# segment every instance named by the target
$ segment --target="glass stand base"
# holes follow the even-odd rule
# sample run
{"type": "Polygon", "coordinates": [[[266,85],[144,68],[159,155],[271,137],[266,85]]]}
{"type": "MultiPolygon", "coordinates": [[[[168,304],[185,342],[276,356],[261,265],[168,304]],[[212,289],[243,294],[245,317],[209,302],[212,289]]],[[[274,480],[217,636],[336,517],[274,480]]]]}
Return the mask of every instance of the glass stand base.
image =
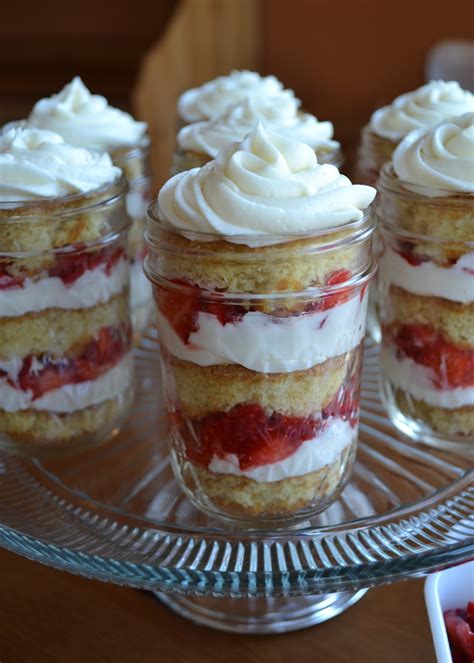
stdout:
{"type": "Polygon", "coordinates": [[[262,634],[281,633],[305,628],[329,620],[347,609],[363,597],[369,589],[362,589],[356,592],[344,592],[309,596],[282,598],[219,598],[195,596],[187,596],[158,592],[154,593],[165,605],[180,615],[198,624],[222,631],[245,634],[262,634]]]}

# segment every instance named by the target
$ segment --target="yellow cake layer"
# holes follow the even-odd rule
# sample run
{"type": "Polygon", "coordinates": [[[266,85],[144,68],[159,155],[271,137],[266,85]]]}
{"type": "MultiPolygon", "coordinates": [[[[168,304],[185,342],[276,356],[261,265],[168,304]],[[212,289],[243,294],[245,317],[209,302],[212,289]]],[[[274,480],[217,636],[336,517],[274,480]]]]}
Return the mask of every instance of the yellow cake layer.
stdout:
{"type": "Polygon", "coordinates": [[[306,370],[284,373],[263,373],[250,370],[238,365],[222,365],[203,367],[173,358],[170,366],[174,376],[176,395],[180,408],[184,416],[194,419],[203,417],[210,413],[227,411],[236,405],[244,403],[256,403],[266,409],[288,415],[305,417],[320,411],[329,404],[346,377],[347,371],[351,361],[346,354],[306,370]]]}
{"type": "MultiPolygon", "coordinates": [[[[321,242],[310,239],[254,249],[245,246],[222,241],[203,243],[190,241],[178,235],[173,235],[169,249],[162,250],[157,258],[150,258],[151,270],[159,273],[169,280],[182,280],[208,288],[221,288],[234,293],[260,293],[299,292],[311,286],[325,284],[330,276],[342,269],[346,269],[358,274],[370,265],[369,259],[371,240],[337,249],[321,254],[310,254],[311,250],[321,242]],[[192,252],[200,252],[199,256],[192,252]]],[[[329,236],[334,240],[340,240],[348,231],[342,231],[329,236]]]]}
{"type": "Polygon", "coordinates": [[[192,470],[193,478],[190,471],[184,478],[193,491],[197,480],[199,487],[220,511],[235,517],[245,518],[262,517],[279,517],[290,516],[302,510],[330,502],[338,494],[351,467],[355,453],[355,445],[349,445],[336,461],[315,472],[274,482],[257,482],[251,479],[228,474],[218,474],[194,465],[192,470]]]}
{"type": "Polygon", "coordinates": [[[82,344],[94,337],[102,327],[114,327],[128,323],[128,291],[126,290],[105,303],[90,308],[76,310],[50,309],[17,317],[0,318],[0,359],[8,359],[16,357],[24,357],[30,354],[38,355],[49,353],[53,355],[74,354],[74,347],[82,344]]]}
{"type": "MultiPolygon", "coordinates": [[[[103,429],[112,429],[119,420],[126,412],[131,403],[132,395],[128,388],[123,394],[93,406],[67,414],[56,414],[43,411],[25,410],[14,412],[7,412],[0,409],[0,447],[3,442],[2,436],[7,436],[7,444],[11,445],[17,443],[21,446],[32,444],[41,446],[51,444],[69,443],[77,438],[96,434],[105,435],[111,431],[103,429]]],[[[93,443],[92,436],[89,442],[93,443]]]]}
{"type": "Polygon", "coordinates": [[[395,393],[396,402],[401,412],[410,418],[422,420],[435,431],[448,437],[461,435],[470,436],[474,436],[474,407],[467,406],[454,409],[449,409],[433,406],[423,401],[415,399],[410,395],[399,389],[395,393]]]}
{"type": "Polygon", "coordinates": [[[446,340],[463,349],[474,350],[474,303],[464,304],[434,297],[422,296],[409,293],[398,287],[392,286],[390,289],[389,298],[385,303],[389,308],[389,317],[393,322],[390,328],[405,325],[426,325],[442,333],[446,340]]]}

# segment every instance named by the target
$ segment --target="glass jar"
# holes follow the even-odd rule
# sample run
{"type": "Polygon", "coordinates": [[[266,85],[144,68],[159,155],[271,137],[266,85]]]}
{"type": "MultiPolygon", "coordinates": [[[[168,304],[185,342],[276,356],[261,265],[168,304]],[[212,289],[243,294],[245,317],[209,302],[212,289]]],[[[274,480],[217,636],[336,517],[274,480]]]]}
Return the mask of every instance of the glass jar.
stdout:
{"type": "Polygon", "coordinates": [[[382,170],[379,186],[379,200],[376,208],[383,240],[383,252],[379,270],[378,295],[382,325],[382,346],[381,357],[384,396],[390,417],[403,432],[414,439],[438,446],[472,447],[474,440],[474,195],[429,190],[400,182],[389,163],[382,170]]]}
{"type": "MultiPolygon", "coordinates": [[[[183,149],[176,146],[172,159],[170,174],[173,175],[197,167],[201,167],[213,159],[209,154],[201,153],[183,149]]],[[[316,155],[319,163],[324,164],[328,163],[335,165],[339,170],[344,163],[344,155],[341,148],[335,148],[331,150],[316,151],[316,155]]]]}
{"type": "Polygon", "coordinates": [[[0,203],[0,449],[32,456],[71,452],[98,444],[116,430],[131,404],[133,383],[129,306],[127,238],[129,222],[125,207],[126,181],[122,178],[116,182],[93,192],[54,199],[0,203]]]}
{"type": "Polygon", "coordinates": [[[186,232],[186,239],[171,228],[155,205],[149,207],[146,235],[149,251],[144,267],[153,287],[162,360],[165,399],[169,415],[171,456],[176,476],[189,498],[202,510],[227,521],[246,526],[291,524],[323,509],[335,499],[348,479],[355,458],[359,407],[359,380],[363,349],[368,285],[374,269],[371,253],[371,236],[374,225],[370,215],[341,229],[316,235],[275,237],[276,244],[253,248],[206,234],[186,232]]]}
{"type": "Polygon", "coordinates": [[[129,233],[130,283],[130,307],[132,322],[135,338],[137,339],[150,322],[150,318],[153,311],[153,301],[150,285],[143,272],[143,262],[145,254],[145,246],[143,237],[147,207],[152,199],[152,182],[150,160],[150,144],[148,138],[140,145],[116,150],[110,153],[114,164],[121,168],[128,182],[128,191],[126,195],[126,208],[132,222],[129,233]]]}

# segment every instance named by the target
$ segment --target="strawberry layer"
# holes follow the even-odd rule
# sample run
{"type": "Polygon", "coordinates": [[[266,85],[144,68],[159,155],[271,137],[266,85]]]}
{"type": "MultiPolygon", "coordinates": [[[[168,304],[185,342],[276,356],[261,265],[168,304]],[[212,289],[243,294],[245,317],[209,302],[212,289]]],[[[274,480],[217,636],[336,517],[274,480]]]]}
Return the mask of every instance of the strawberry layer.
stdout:
{"type": "Polygon", "coordinates": [[[121,249],[101,260],[81,261],[79,265],[74,265],[71,258],[68,264],[58,265],[34,279],[28,277],[16,280],[0,275],[0,317],[12,317],[45,310],[49,308],[72,309],[88,308],[106,302],[112,297],[122,292],[128,282],[129,264],[121,249]]]}
{"type": "Polygon", "coordinates": [[[408,252],[397,252],[388,247],[382,258],[380,268],[381,277],[385,283],[395,285],[407,291],[417,295],[438,297],[457,302],[465,303],[474,302],[474,253],[469,253],[462,256],[454,263],[445,267],[441,267],[429,260],[408,252]]]}
{"type": "Polygon", "coordinates": [[[303,442],[299,448],[291,455],[281,460],[256,467],[242,470],[239,463],[239,457],[235,454],[228,454],[223,458],[214,456],[208,466],[208,470],[217,474],[230,474],[245,477],[259,483],[266,482],[273,482],[305,475],[319,470],[336,462],[348,445],[356,441],[357,434],[355,428],[351,426],[349,422],[336,418],[318,435],[303,442]]]}
{"type": "MultiPolygon", "coordinates": [[[[23,358],[15,358],[7,360],[0,360],[0,409],[11,411],[37,406],[38,400],[41,405],[38,409],[46,409],[47,395],[70,386],[93,382],[117,365],[130,350],[131,342],[131,333],[128,327],[115,328],[105,327],[75,355],[58,357],[48,354],[38,355],[29,355],[23,358]]],[[[69,389],[69,394],[74,395],[74,390],[69,389]]]]}
{"type": "Polygon", "coordinates": [[[308,311],[286,317],[275,317],[259,312],[251,311],[231,322],[224,321],[213,313],[199,311],[195,319],[195,330],[190,333],[188,342],[184,343],[158,307],[157,315],[160,341],[169,352],[178,358],[202,366],[225,364],[238,364],[254,371],[272,373],[304,370],[354,349],[362,341],[365,331],[367,293],[361,299],[358,292],[351,299],[327,310],[308,311]]]}
{"type": "Polygon", "coordinates": [[[57,413],[71,413],[97,404],[120,395],[132,386],[133,362],[130,352],[122,358],[117,364],[95,379],[77,383],[66,384],[61,387],[48,391],[36,399],[33,398],[31,391],[23,391],[12,387],[5,381],[0,380],[0,410],[11,412],[26,410],[47,411],[57,413]]]}

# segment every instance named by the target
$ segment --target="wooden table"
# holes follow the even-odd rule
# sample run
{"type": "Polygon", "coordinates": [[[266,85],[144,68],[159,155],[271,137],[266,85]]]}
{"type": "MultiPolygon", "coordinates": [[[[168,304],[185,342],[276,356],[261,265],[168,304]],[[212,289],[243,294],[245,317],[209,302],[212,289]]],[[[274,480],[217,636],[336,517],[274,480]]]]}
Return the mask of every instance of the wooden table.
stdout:
{"type": "Polygon", "coordinates": [[[159,603],[152,594],[80,578],[42,566],[4,551],[0,551],[0,663],[194,663],[327,663],[427,663],[435,660],[423,598],[421,579],[373,589],[360,602],[336,619],[302,631],[277,636],[241,636],[224,634],[194,625],[171,612],[159,603]]]}

